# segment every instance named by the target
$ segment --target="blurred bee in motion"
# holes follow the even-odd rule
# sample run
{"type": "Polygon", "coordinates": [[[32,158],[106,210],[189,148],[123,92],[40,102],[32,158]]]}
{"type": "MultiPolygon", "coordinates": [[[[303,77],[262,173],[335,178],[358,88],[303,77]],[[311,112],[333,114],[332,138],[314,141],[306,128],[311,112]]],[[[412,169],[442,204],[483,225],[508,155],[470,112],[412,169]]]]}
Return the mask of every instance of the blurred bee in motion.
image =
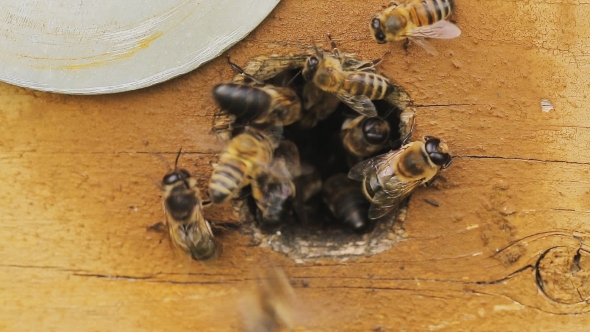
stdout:
{"type": "Polygon", "coordinates": [[[266,275],[261,278],[257,285],[256,293],[243,300],[241,307],[244,321],[243,332],[279,332],[285,329],[292,331],[294,326],[293,315],[296,299],[294,291],[284,272],[277,268],[266,270],[266,275]]]}
{"type": "Polygon", "coordinates": [[[364,161],[354,166],[349,172],[349,177],[355,180],[362,181],[362,187],[365,195],[371,202],[369,213],[369,219],[377,219],[391,213],[410,195],[412,191],[420,185],[430,183],[435,178],[439,171],[447,168],[452,162],[447,145],[438,138],[430,136],[424,136],[424,142],[418,141],[405,144],[400,148],[364,161]]]}
{"type": "Polygon", "coordinates": [[[325,119],[335,111],[340,103],[340,99],[333,94],[319,89],[311,80],[304,85],[302,93],[303,105],[302,114],[299,123],[300,127],[306,129],[311,128],[316,126],[317,122],[325,119]]]}
{"type": "Polygon", "coordinates": [[[457,26],[446,20],[451,14],[455,7],[454,0],[413,0],[406,4],[399,5],[394,4],[375,16],[370,23],[370,29],[375,40],[379,43],[384,43],[388,41],[395,41],[406,40],[406,47],[409,40],[424,48],[427,52],[433,55],[437,55],[437,51],[433,46],[426,42],[424,38],[447,39],[457,38],[462,32],[457,26]]]}
{"type": "Polygon", "coordinates": [[[357,69],[349,68],[344,68],[342,64],[343,60],[334,42],[330,41],[333,49],[333,54],[316,49],[316,55],[310,55],[306,62],[302,72],[303,77],[308,81],[312,81],[319,89],[334,94],[342,101],[351,108],[362,115],[369,117],[377,116],[377,112],[375,106],[371,100],[378,100],[383,99],[395,89],[387,78],[374,72],[374,65],[361,66],[357,69]]]}
{"type": "Polygon", "coordinates": [[[201,198],[196,179],[186,170],[177,168],[177,163],[182,151],[179,151],[175,163],[175,168],[164,176],[162,182],[161,187],[164,191],[163,198],[163,205],[166,216],[171,243],[174,247],[189,255],[196,260],[206,260],[211,258],[216,254],[217,250],[212,231],[208,221],[204,217],[202,212],[203,208],[203,202],[201,198]]]}
{"type": "Polygon", "coordinates": [[[373,117],[369,118],[362,116],[345,120],[342,126],[341,135],[344,148],[350,153],[357,157],[364,157],[369,156],[381,150],[389,139],[390,135],[390,127],[388,121],[385,120],[379,117],[373,117]]]}
{"type": "Polygon", "coordinates": [[[293,200],[296,194],[296,187],[292,180],[294,176],[298,175],[300,171],[300,166],[299,153],[296,145],[290,141],[283,140],[279,144],[275,151],[273,160],[268,170],[261,170],[251,183],[252,191],[252,195],[258,208],[257,214],[259,221],[267,225],[274,225],[285,221],[291,212],[292,208],[293,200]]]}
{"type": "Polygon", "coordinates": [[[247,123],[251,125],[263,125],[276,124],[289,125],[297,121],[301,114],[301,102],[296,92],[289,88],[285,87],[279,87],[264,83],[245,73],[240,67],[233,63],[229,62],[231,66],[243,76],[246,77],[244,83],[225,83],[216,85],[213,90],[213,94],[214,98],[220,107],[236,117],[236,121],[247,123]]]}
{"type": "Polygon", "coordinates": [[[245,131],[231,139],[221,154],[218,165],[214,170],[209,185],[209,196],[213,203],[219,204],[236,195],[237,191],[250,183],[252,178],[262,169],[268,168],[272,160],[274,145],[280,140],[275,136],[280,134],[269,131],[262,131],[252,127],[248,127],[245,131]]]}
{"type": "Polygon", "coordinates": [[[224,142],[229,141],[233,136],[235,117],[234,115],[221,111],[223,112],[218,113],[214,115],[211,133],[215,136],[220,140],[224,142]]]}
{"type": "Polygon", "coordinates": [[[370,220],[367,217],[369,209],[369,203],[365,197],[359,183],[351,180],[343,173],[339,173],[332,176],[325,181],[323,190],[324,196],[324,200],[332,213],[338,220],[352,228],[355,231],[360,232],[366,230],[370,224],[370,220]]]}

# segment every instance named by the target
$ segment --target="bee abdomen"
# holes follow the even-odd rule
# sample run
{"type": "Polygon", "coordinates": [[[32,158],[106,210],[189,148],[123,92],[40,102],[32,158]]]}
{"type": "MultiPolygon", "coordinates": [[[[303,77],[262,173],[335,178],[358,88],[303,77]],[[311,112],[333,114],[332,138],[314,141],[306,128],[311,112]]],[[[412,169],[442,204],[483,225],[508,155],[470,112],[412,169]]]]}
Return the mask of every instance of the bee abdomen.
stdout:
{"type": "Polygon", "coordinates": [[[227,199],[237,190],[243,179],[245,174],[245,165],[236,159],[235,161],[221,164],[213,172],[209,186],[209,195],[213,203],[221,203],[227,199]]]}
{"type": "Polygon", "coordinates": [[[414,24],[421,26],[431,25],[450,16],[454,8],[454,0],[424,0],[420,1],[416,1],[410,9],[410,17],[414,24]]]}
{"type": "Polygon", "coordinates": [[[212,258],[217,253],[217,248],[214,239],[207,237],[203,237],[201,241],[194,245],[189,245],[189,249],[191,257],[196,260],[206,260],[212,258]]]}
{"type": "Polygon", "coordinates": [[[353,73],[347,78],[348,87],[345,87],[351,95],[364,95],[373,100],[378,100],[384,98],[393,91],[393,87],[390,83],[388,79],[380,75],[371,73],[353,73]]]}
{"type": "Polygon", "coordinates": [[[250,121],[260,116],[266,110],[270,107],[271,97],[265,91],[255,87],[232,83],[226,84],[218,84],[213,90],[213,96],[221,108],[235,115],[238,120],[246,121],[250,121]]]}

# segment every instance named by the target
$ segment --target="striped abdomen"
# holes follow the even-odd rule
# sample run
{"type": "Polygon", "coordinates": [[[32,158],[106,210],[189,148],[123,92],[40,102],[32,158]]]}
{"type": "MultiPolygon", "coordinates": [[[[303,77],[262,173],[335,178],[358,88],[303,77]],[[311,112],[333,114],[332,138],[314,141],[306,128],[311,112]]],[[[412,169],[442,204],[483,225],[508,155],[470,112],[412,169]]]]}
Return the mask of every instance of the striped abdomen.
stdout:
{"type": "Polygon", "coordinates": [[[431,25],[437,22],[445,19],[450,16],[455,7],[454,0],[417,0],[408,5],[408,11],[412,22],[418,27],[423,26],[431,25]]]}
{"type": "Polygon", "coordinates": [[[240,84],[229,83],[227,84],[218,84],[213,90],[213,96],[221,108],[236,116],[237,120],[242,121],[251,121],[261,116],[270,108],[271,98],[267,92],[259,88],[240,84]]]}
{"type": "Polygon", "coordinates": [[[212,202],[218,204],[230,198],[243,184],[244,178],[249,171],[250,166],[243,162],[242,159],[235,156],[224,154],[221,158],[219,165],[213,172],[209,185],[209,195],[212,202]]]}
{"type": "Polygon", "coordinates": [[[390,83],[388,79],[383,76],[372,73],[358,72],[349,74],[346,79],[342,88],[348,93],[352,95],[363,95],[372,100],[377,100],[385,98],[390,93],[393,91],[393,87],[390,83]]]}

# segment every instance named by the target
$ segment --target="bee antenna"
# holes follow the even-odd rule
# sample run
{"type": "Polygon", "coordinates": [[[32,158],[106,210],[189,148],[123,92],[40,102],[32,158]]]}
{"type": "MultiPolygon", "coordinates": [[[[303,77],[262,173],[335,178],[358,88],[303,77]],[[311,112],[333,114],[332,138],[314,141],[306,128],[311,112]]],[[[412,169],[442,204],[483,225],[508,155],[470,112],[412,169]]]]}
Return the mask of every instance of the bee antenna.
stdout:
{"type": "Polygon", "coordinates": [[[255,83],[259,85],[264,85],[264,82],[263,82],[248,74],[244,72],[244,70],[236,64],[232,62],[231,63],[230,57],[228,54],[227,58],[228,62],[232,68],[240,74],[246,77],[251,80],[255,83]]]}
{"type": "Polygon", "coordinates": [[[295,76],[289,80],[286,86],[292,85],[290,84],[302,73],[302,69],[300,70],[299,70],[295,76]]]}
{"type": "Polygon", "coordinates": [[[178,152],[177,156],[175,160],[175,165],[174,169],[177,169],[177,165],[180,155],[181,155],[182,147],[181,147],[178,152]]]}
{"type": "Polygon", "coordinates": [[[228,54],[227,59],[228,63],[232,68],[233,69],[239,73],[245,75],[243,69],[236,64],[232,62],[231,63],[230,57],[228,54]]]}
{"type": "Polygon", "coordinates": [[[167,167],[169,172],[173,170],[172,169],[168,161],[159,153],[153,152],[151,152],[149,153],[159,158],[167,167]]]}
{"type": "Polygon", "coordinates": [[[415,126],[415,116],[416,115],[412,116],[412,124],[409,132],[404,138],[402,141],[402,145],[406,145],[408,141],[413,133],[415,126]]]}
{"type": "Polygon", "coordinates": [[[384,116],[380,116],[381,119],[384,120],[390,116],[393,111],[394,111],[395,107],[391,107],[393,108],[388,109],[384,116]]]}

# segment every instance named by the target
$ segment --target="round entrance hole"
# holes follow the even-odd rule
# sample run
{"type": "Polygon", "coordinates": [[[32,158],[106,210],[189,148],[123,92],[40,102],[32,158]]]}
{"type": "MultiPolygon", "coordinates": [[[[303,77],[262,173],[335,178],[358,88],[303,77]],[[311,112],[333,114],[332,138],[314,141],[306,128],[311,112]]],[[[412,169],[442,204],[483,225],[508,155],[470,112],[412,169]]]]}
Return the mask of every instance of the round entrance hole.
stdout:
{"type": "MultiPolygon", "coordinates": [[[[297,198],[289,217],[277,224],[270,225],[262,223],[256,204],[252,196],[234,202],[242,223],[251,230],[253,242],[280,252],[297,261],[306,261],[324,258],[343,260],[348,258],[373,255],[389,249],[403,237],[403,221],[407,212],[407,201],[393,214],[385,218],[370,220],[367,215],[369,203],[362,195],[361,182],[346,179],[350,168],[361,161],[400,147],[402,140],[409,135],[414,112],[410,106],[411,100],[406,91],[392,81],[394,89],[384,100],[373,100],[378,113],[378,117],[386,121],[390,129],[389,137],[381,149],[363,158],[354,156],[345,149],[341,132],[343,124],[347,119],[354,119],[360,115],[341,102],[327,118],[318,121],[315,126],[303,126],[300,121],[283,128],[283,138],[296,144],[299,151],[303,174],[294,179],[299,197],[307,186],[320,179],[322,189],[307,199],[297,198]],[[362,198],[348,199],[348,190],[341,190],[344,181],[357,189],[354,194],[360,194],[362,198]],[[327,202],[335,195],[339,196],[331,200],[341,203],[339,218],[331,211],[327,202]],[[346,216],[363,213],[363,217],[354,222],[345,222],[346,216]],[[329,189],[333,183],[339,184],[333,189],[329,189]]],[[[306,82],[300,74],[308,55],[284,56],[271,55],[251,58],[243,69],[245,73],[264,83],[279,86],[287,86],[295,91],[302,100],[303,105],[307,104],[303,92],[306,82]]],[[[244,78],[238,76],[233,81],[240,81],[244,78]]],[[[362,61],[350,58],[355,64],[362,61]]]]}

